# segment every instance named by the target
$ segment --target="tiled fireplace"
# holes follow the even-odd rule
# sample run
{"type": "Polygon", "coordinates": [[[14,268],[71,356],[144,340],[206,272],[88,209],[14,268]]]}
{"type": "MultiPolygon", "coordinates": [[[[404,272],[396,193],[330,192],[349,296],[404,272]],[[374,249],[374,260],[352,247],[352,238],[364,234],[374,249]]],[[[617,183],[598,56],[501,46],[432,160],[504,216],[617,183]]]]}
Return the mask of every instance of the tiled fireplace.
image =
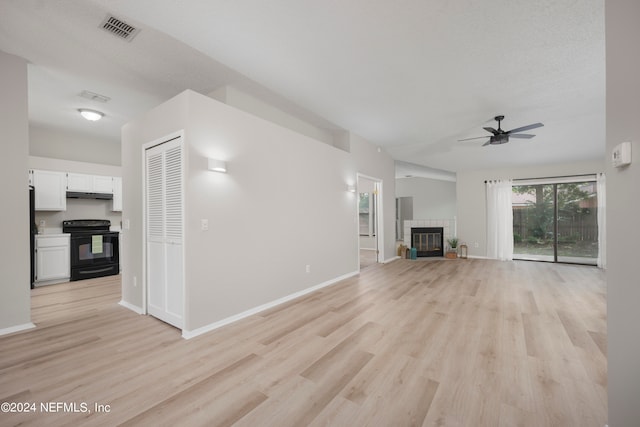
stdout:
{"type": "Polygon", "coordinates": [[[453,237],[455,232],[455,220],[445,219],[429,219],[425,220],[408,220],[404,221],[404,239],[403,244],[410,248],[413,247],[417,248],[417,257],[442,257],[448,247],[447,240],[453,237]]]}

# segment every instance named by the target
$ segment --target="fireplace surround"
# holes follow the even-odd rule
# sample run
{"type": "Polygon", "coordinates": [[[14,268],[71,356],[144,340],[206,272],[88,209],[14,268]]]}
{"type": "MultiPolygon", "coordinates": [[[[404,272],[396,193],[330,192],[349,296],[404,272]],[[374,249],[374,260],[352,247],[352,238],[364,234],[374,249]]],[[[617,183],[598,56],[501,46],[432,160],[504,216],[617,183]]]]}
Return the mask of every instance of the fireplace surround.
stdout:
{"type": "MultiPolygon", "coordinates": [[[[446,218],[438,219],[437,218],[431,219],[421,219],[405,220],[403,223],[404,234],[402,243],[408,248],[412,248],[411,231],[412,228],[442,228],[443,230],[442,236],[443,242],[442,246],[443,248],[443,252],[446,253],[447,245],[447,240],[453,237],[456,237],[456,219],[455,217],[451,219],[446,218]]],[[[420,259],[431,259],[429,258],[421,257],[420,259]]]]}

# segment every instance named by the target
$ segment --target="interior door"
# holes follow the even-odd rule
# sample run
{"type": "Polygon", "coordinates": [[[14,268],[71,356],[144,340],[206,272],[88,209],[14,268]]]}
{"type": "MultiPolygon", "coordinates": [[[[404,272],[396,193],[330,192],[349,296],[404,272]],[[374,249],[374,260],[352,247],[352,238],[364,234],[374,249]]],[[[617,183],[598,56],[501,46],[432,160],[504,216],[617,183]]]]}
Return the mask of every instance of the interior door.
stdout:
{"type": "Polygon", "coordinates": [[[178,137],[146,150],[145,162],[146,182],[146,251],[147,309],[149,314],[179,328],[183,328],[184,306],[183,238],[182,137],[178,137]]]}

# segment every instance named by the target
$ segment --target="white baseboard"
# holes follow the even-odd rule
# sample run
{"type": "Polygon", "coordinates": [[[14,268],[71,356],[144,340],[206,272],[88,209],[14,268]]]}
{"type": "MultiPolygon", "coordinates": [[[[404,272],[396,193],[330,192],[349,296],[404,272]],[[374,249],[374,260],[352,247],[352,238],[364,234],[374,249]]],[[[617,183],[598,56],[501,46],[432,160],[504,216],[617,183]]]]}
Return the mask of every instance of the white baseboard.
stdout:
{"type": "Polygon", "coordinates": [[[14,333],[29,329],[35,328],[37,326],[36,325],[30,322],[28,323],[27,323],[6,328],[0,329],[0,336],[14,333]]]}
{"type": "Polygon", "coordinates": [[[385,264],[392,262],[398,259],[402,259],[401,258],[400,256],[395,256],[391,258],[383,261],[382,263],[385,264]]]}
{"type": "Polygon", "coordinates": [[[118,304],[140,315],[145,314],[143,309],[139,307],[129,303],[123,300],[121,300],[118,304]]]}
{"type": "Polygon", "coordinates": [[[491,259],[486,256],[469,255],[468,258],[473,259],[491,259]]]}
{"type": "Polygon", "coordinates": [[[359,274],[359,272],[355,271],[330,280],[303,290],[259,306],[253,308],[202,327],[190,331],[182,329],[182,337],[186,339],[193,338],[197,336],[214,330],[242,319],[258,313],[276,306],[318,290],[359,274]]]}

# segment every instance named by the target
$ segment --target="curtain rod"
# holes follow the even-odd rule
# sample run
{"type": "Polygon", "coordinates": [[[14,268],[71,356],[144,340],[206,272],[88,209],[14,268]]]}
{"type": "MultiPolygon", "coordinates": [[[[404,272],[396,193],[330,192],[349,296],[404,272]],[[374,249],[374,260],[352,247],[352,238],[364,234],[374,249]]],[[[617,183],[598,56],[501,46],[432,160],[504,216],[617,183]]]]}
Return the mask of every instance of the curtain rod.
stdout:
{"type": "MultiPolygon", "coordinates": [[[[598,173],[592,173],[588,174],[580,174],[574,175],[556,176],[546,177],[528,178],[524,178],[512,179],[512,181],[520,181],[535,180],[539,179],[541,180],[545,179],[564,178],[568,178],[586,176],[596,176],[597,178],[598,173]]],[[[491,180],[484,180],[485,185],[486,183],[491,180]]]]}

